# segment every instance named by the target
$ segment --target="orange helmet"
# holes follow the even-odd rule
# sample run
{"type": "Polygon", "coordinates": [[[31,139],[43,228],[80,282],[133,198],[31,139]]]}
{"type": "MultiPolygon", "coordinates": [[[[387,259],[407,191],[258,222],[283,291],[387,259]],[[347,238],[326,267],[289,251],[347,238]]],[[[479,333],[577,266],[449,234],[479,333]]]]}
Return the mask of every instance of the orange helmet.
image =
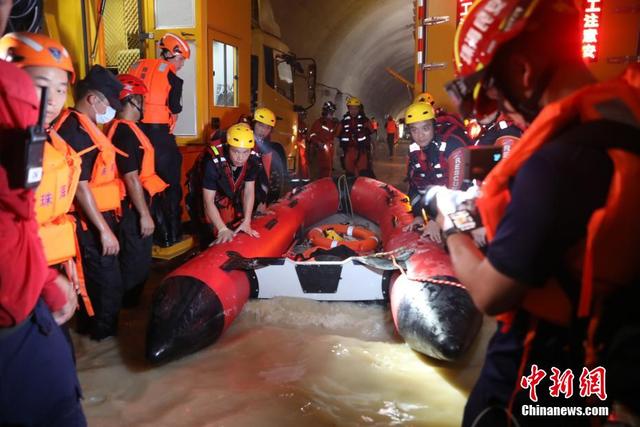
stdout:
{"type": "Polygon", "coordinates": [[[62,69],[70,74],[70,83],[75,83],[75,73],[71,59],[69,54],[62,44],[44,35],[25,32],[18,32],[4,35],[0,40],[0,59],[13,63],[21,68],[31,66],[50,67],[62,69]]]}
{"type": "Polygon", "coordinates": [[[162,49],[168,51],[173,55],[177,54],[181,55],[186,59],[190,59],[190,48],[187,42],[179,36],[172,33],[166,33],[160,41],[159,46],[162,49]]]}
{"type": "Polygon", "coordinates": [[[123,87],[119,94],[119,100],[123,100],[128,97],[132,95],[145,95],[148,91],[146,86],[144,82],[139,78],[129,74],[120,74],[115,77],[122,83],[123,87]]]}

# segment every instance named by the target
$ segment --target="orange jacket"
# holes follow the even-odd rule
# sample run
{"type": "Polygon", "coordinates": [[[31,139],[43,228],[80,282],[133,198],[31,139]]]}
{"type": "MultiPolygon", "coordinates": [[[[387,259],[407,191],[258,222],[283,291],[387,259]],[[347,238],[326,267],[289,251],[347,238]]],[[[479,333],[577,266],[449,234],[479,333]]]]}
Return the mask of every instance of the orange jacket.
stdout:
{"type": "Polygon", "coordinates": [[[385,124],[386,132],[389,134],[396,134],[398,130],[396,123],[393,119],[386,121],[386,126],[385,124]]]}
{"type": "Polygon", "coordinates": [[[339,129],[339,122],[335,119],[328,119],[324,117],[321,117],[314,122],[310,130],[309,138],[311,143],[319,145],[324,144],[333,144],[339,129]]]}
{"type": "Polygon", "coordinates": [[[43,155],[43,177],[35,193],[35,203],[36,219],[38,223],[38,233],[42,241],[46,258],[48,265],[59,264],[76,256],[76,247],[74,225],[67,215],[72,206],[80,175],[81,157],[52,129],[49,133],[49,141],[45,145],[43,155]]]}
{"type": "Polygon", "coordinates": [[[129,73],[143,80],[149,92],[144,97],[144,115],[142,121],[143,123],[164,124],[173,125],[174,119],[172,114],[168,106],[168,99],[171,88],[168,78],[169,71],[176,73],[175,67],[168,62],[162,59],[142,59],[133,64],[129,69],[129,73]]]}
{"type": "Polygon", "coordinates": [[[169,185],[162,180],[155,172],[155,164],[154,149],[149,139],[142,131],[135,122],[126,120],[116,119],[109,123],[105,130],[109,139],[112,140],[118,125],[128,126],[136,136],[143,150],[143,156],[140,170],[139,171],[139,178],[142,185],[151,197],[165,190],[169,185]]]}
{"type": "Polygon", "coordinates": [[[127,154],[117,149],[98,127],[85,115],[74,110],[67,109],[62,114],[56,124],[54,129],[58,130],[70,115],[74,114],[82,127],[87,133],[94,144],[93,148],[97,148],[99,152],[94,165],[91,178],[89,182],[90,187],[98,208],[102,212],[120,209],[121,201],[126,194],[124,184],[119,178],[115,160],[116,153],[127,157],[127,154]]]}
{"type": "MultiPolygon", "coordinates": [[[[628,123],[635,119],[635,126],[640,128],[640,65],[633,65],[618,79],[588,86],[561,100],[547,106],[526,131],[518,144],[513,147],[508,158],[497,165],[483,182],[482,196],[477,202],[488,237],[492,239],[510,201],[509,182],[531,155],[549,141],[554,134],[576,120],[584,123],[601,119],[628,123]]],[[[602,295],[613,286],[628,284],[639,277],[638,247],[640,247],[640,222],[636,219],[640,208],[640,156],[619,148],[611,148],[606,151],[613,161],[614,171],[606,205],[594,212],[589,222],[583,259],[578,260],[582,265],[582,287],[577,315],[584,317],[590,315],[595,286],[596,295],[602,295]]],[[[570,317],[571,306],[569,300],[557,284],[549,283],[541,289],[529,290],[522,307],[538,317],[564,324],[570,317]],[[550,305],[554,302],[560,302],[554,307],[550,305]]],[[[509,321],[509,316],[502,319],[509,321]]]]}

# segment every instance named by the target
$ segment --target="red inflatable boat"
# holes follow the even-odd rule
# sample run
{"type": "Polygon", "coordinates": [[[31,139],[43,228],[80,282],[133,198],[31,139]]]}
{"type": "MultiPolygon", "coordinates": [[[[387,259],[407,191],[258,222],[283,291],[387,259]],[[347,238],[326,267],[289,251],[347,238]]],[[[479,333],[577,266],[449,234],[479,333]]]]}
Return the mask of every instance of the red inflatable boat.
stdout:
{"type": "MultiPolygon", "coordinates": [[[[422,239],[416,231],[402,231],[413,220],[406,196],[393,187],[373,179],[360,177],[354,180],[324,178],[297,189],[270,207],[272,213],[254,220],[253,226],[261,235],[256,239],[242,233],[229,243],[212,246],[172,272],[163,282],[154,295],[151,317],[147,334],[147,359],[156,363],[171,360],[196,351],[214,343],[231,324],[249,298],[268,298],[276,296],[293,296],[326,300],[355,301],[379,300],[389,301],[397,331],[414,350],[441,360],[454,360],[465,352],[478,332],[482,319],[466,291],[455,278],[448,256],[439,245],[422,239]],[[310,261],[297,261],[287,257],[296,241],[304,240],[308,229],[315,241],[324,240],[318,230],[326,232],[328,227],[316,226],[341,211],[348,211],[375,224],[379,235],[374,237],[372,232],[360,232],[366,244],[350,246],[369,249],[378,242],[377,251],[384,254],[329,261],[319,256],[310,261]]],[[[346,225],[335,229],[351,232],[353,227],[346,225]]]]}

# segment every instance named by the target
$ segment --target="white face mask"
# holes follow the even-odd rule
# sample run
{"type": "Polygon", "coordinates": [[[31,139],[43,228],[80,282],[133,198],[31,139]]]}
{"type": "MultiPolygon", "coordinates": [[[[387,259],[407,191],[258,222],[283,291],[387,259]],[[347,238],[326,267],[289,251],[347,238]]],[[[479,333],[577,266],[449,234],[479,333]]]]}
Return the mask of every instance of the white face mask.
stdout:
{"type": "Polygon", "coordinates": [[[107,106],[106,109],[105,113],[100,114],[96,110],[96,123],[101,124],[105,124],[109,122],[115,118],[116,112],[111,106],[107,106]]]}

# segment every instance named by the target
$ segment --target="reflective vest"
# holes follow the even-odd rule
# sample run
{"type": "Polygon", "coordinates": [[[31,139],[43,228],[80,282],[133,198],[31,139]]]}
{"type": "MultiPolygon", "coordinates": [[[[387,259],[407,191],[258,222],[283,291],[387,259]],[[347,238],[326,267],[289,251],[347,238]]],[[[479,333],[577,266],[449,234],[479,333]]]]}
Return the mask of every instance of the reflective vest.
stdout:
{"type": "MultiPolygon", "coordinates": [[[[627,285],[640,277],[640,264],[638,249],[640,245],[640,223],[637,217],[640,209],[640,156],[628,150],[613,147],[606,150],[613,162],[614,170],[606,205],[594,211],[589,221],[584,250],[573,259],[581,268],[581,288],[577,311],[579,317],[589,317],[594,302],[617,286],[627,285]]],[[[525,132],[518,144],[513,147],[508,158],[498,164],[483,182],[482,196],[477,203],[488,238],[492,239],[510,201],[509,183],[528,159],[558,132],[575,122],[585,123],[600,120],[604,120],[623,123],[640,129],[640,64],[628,67],[625,75],[617,79],[588,86],[561,100],[547,106],[525,132]]],[[[536,317],[564,325],[571,319],[572,305],[565,292],[554,279],[541,288],[529,290],[523,302],[523,307],[536,317]]],[[[513,317],[513,312],[499,317],[507,326],[513,317]]],[[[640,145],[640,138],[629,142],[640,145]]]]}
{"type": "Polygon", "coordinates": [[[43,173],[42,180],[35,192],[35,203],[36,219],[38,223],[38,233],[42,241],[46,258],[48,265],[59,264],[75,257],[76,253],[75,231],[74,224],[67,214],[71,208],[75,195],[81,171],[81,158],[54,130],[50,130],[49,135],[49,142],[45,143],[43,155],[43,173]]]}
{"type": "Polygon", "coordinates": [[[330,119],[323,117],[316,120],[312,126],[310,135],[309,136],[310,142],[317,145],[326,144],[332,144],[336,136],[338,129],[338,121],[335,119],[330,119]]]}
{"type": "Polygon", "coordinates": [[[140,143],[140,147],[143,151],[143,155],[141,165],[139,168],[139,178],[143,187],[148,193],[152,197],[156,194],[165,190],[169,185],[162,180],[155,172],[155,164],[154,149],[149,139],[142,131],[135,122],[126,120],[116,119],[109,123],[105,130],[109,139],[112,140],[118,125],[128,126],[133,132],[140,143]]]}
{"type": "Polygon", "coordinates": [[[130,66],[129,73],[143,80],[149,92],[144,95],[144,105],[143,109],[144,113],[142,120],[143,123],[158,124],[167,124],[172,126],[174,121],[173,116],[168,106],[168,99],[171,88],[168,77],[169,72],[176,73],[175,67],[168,62],[162,59],[142,59],[130,66]]]}
{"type": "Polygon", "coordinates": [[[355,117],[353,117],[347,112],[343,117],[341,123],[341,128],[339,137],[341,147],[357,147],[361,150],[366,150],[368,147],[369,139],[370,133],[371,135],[370,123],[366,116],[359,114],[355,117]]]}
{"type": "Polygon", "coordinates": [[[94,145],[92,148],[97,148],[99,152],[94,164],[91,177],[89,181],[89,185],[97,206],[100,212],[105,212],[120,209],[122,200],[126,194],[124,185],[118,175],[115,159],[116,153],[128,157],[128,155],[117,149],[98,127],[85,115],[74,110],[67,109],[62,114],[54,127],[57,131],[72,113],[77,119],[82,128],[87,132],[94,145]]]}

